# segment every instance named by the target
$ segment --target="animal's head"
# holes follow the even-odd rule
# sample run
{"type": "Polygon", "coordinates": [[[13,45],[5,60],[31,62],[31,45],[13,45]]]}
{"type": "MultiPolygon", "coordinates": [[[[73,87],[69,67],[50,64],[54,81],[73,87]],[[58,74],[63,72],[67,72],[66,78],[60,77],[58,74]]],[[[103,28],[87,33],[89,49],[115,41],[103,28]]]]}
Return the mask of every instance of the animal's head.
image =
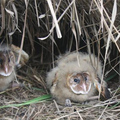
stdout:
{"type": "Polygon", "coordinates": [[[15,64],[15,57],[12,51],[8,48],[9,49],[1,48],[0,51],[0,75],[3,76],[8,76],[13,72],[15,64]]]}
{"type": "Polygon", "coordinates": [[[69,88],[70,88],[73,93],[78,94],[88,94],[89,90],[90,91],[92,83],[90,76],[91,75],[87,72],[83,72],[81,73],[74,73],[70,75],[68,75],[67,80],[67,84],[69,88]]]}

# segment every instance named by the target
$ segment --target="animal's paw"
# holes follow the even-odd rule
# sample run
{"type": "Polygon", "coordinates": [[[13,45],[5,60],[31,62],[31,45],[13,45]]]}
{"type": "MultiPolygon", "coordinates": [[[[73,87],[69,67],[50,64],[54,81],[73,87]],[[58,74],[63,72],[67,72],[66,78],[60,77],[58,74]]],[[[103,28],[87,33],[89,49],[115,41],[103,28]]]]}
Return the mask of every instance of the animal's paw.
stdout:
{"type": "Polygon", "coordinates": [[[65,102],[65,106],[71,107],[72,105],[71,100],[70,99],[66,99],[65,102]]]}

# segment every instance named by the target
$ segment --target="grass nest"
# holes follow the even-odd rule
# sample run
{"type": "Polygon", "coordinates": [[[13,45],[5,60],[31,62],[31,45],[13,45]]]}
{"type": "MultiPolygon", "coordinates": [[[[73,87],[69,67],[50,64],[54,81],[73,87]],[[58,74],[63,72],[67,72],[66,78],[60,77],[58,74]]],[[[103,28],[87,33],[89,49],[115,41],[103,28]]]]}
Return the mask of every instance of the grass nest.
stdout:
{"type": "Polygon", "coordinates": [[[59,0],[40,0],[42,1],[34,0],[1,0],[0,3],[0,40],[1,44],[3,43],[14,44],[25,50],[29,54],[30,58],[29,62],[23,67],[17,71],[17,75],[14,83],[19,83],[19,86],[10,87],[6,91],[0,92],[0,119],[3,120],[120,120],[120,91],[119,87],[120,79],[120,16],[120,0],[113,0],[115,1],[107,0],[65,0],[67,1],[59,0]],[[56,60],[57,56],[66,52],[67,51],[79,51],[86,52],[95,54],[102,61],[103,65],[103,73],[110,89],[112,93],[112,98],[106,101],[91,101],[87,103],[83,104],[77,103],[73,103],[72,107],[66,107],[58,105],[55,100],[52,100],[48,90],[45,82],[46,72],[53,68],[56,60]]]}

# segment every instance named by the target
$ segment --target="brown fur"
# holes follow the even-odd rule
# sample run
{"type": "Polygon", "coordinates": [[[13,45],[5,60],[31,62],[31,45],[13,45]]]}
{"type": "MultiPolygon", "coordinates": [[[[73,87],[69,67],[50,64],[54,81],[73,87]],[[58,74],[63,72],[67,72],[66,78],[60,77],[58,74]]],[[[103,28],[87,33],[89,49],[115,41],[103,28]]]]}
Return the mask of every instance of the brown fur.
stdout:
{"type": "Polygon", "coordinates": [[[15,57],[13,53],[10,48],[6,45],[2,45],[1,47],[0,45],[0,91],[2,91],[6,89],[9,85],[10,83],[14,78],[15,70],[14,72],[15,62],[15,57]]]}
{"type": "MultiPolygon", "coordinates": [[[[64,55],[59,57],[57,64],[58,65],[54,68],[49,72],[48,72],[46,80],[47,81],[47,85],[50,90],[51,94],[52,94],[53,98],[55,98],[59,104],[65,104],[65,100],[68,99],[69,99],[76,102],[81,102],[85,101],[90,97],[94,95],[96,91],[96,87],[94,86],[94,82],[98,75],[100,79],[101,78],[102,70],[102,66],[100,61],[97,62],[97,58],[93,55],[91,55],[91,58],[94,66],[91,65],[90,59],[88,54],[80,53],[74,53],[68,54],[68,53],[64,55]],[[68,81],[67,80],[68,75],[75,73],[81,73],[83,72],[88,72],[90,75],[90,80],[92,84],[90,91],[89,90],[88,94],[77,94],[73,93],[67,84],[68,81]]],[[[102,85],[106,87],[106,84],[102,85]]]]}
{"type": "Polygon", "coordinates": [[[15,79],[14,78],[15,73],[13,72],[12,71],[11,75],[7,76],[0,76],[0,91],[2,91],[8,88],[11,81],[15,79]]]}
{"type": "Polygon", "coordinates": [[[14,78],[15,72],[16,74],[15,70],[15,67],[20,67],[24,65],[25,65],[25,63],[29,60],[29,56],[26,52],[22,50],[23,51],[20,51],[20,48],[14,45],[11,45],[11,47],[8,45],[6,44],[2,44],[4,45],[0,45],[0,91],[2,91],[6,89],[9,85],[10,83],[14,78]],[[18,57],[20,53],[21,53],[21,57],[19,63],[17,63],[18,57]]]}

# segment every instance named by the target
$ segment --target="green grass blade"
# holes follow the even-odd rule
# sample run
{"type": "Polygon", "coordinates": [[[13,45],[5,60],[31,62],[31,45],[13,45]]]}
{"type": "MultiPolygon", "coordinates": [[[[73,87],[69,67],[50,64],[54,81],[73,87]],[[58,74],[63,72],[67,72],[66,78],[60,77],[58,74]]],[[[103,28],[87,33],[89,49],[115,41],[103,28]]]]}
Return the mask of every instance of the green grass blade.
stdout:
{"type": "Polygon", "coordinates": [[[114,78],[117,74],[113,74],[113,75],[109,77],[106,79],[105,80],[106,82],[114,78]]]}
{"type": "Polygon", "coordinates": [[[51,98],[51,95],[44,95],[39,97],[38,97],[28,101],[18,104],[13,104],[2,106],[0,106],[0,109],[4,108],[13,107],[18,107],[31,104],[36,103],[40,101],[47,100],[51,98]]]}

